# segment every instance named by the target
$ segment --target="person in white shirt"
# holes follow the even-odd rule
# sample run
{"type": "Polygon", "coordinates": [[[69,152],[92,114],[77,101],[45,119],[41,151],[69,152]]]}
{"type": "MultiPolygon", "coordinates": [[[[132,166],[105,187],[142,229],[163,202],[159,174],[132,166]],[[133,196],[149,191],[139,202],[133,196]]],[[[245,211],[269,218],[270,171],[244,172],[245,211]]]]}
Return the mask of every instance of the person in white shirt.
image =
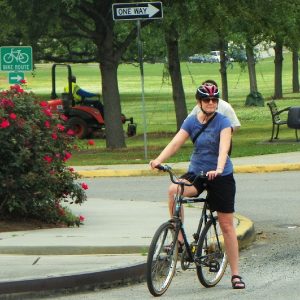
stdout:
{"type": "MultiPolygon", "coordinates": [[[[227,117],[230,121],[232,126],[232,130],[235,131],[239,129],[241,125],[241,124],[234,110],[231,105],[227,102],[221,99],[219,99],[219,101],[217,111],[227,117]]],[[[199,105],[196,105],[193,109],[188,116],[188,117],[192,115],[196,115],[199,113],[200,109],[199,105]]],[[[217,86],[216,82],[213,80],[207,80],[203,82],[202,85],[207,84],[209,84],[217,86]]]]}

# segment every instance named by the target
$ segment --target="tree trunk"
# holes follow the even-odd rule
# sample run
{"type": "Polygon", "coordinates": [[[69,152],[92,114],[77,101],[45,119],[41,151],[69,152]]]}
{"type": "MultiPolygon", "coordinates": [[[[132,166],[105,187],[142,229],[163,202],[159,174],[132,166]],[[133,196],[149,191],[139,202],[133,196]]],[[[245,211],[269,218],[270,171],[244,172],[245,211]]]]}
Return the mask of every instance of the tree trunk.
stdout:
{"type": "Polygon", "coordinates": [[[298,93],[299,91],[299,69],[298,71],[299,60],[298,49],[293,49],[292,54],[292,66],[293,64],[292,81],[293,93],[298,93]]]}
{"type": "Polygon", "coordinates": [[[282,87],[282,75],[283,55],[283,43],[281,40],[277,40],[275,45],[274,47],[275,53],[275,57],[274,61],[275,65],[275,69],[274,94],[274,99],[279,99],[283,98],[282,87]]]}
{"type": "Polygon", "coordinates": [[[187,110],[183,85],[182,80],[180,64],[179,55],[178,39],[178,35],[177,31],[176,31],[173,26],[172,30],[165,32],[165,38],[167,46],[168,58],[168,65],[169,73],[171,78],[173,98],[175,109],[177,127],[177,131],[179,130],[183,122],[187,116],[187,110]]]}
{"type": "Polygon", "coordinates": [[[225,50],[226,50],[225,44],[224,40],[221,40],[219,46],[220,44],[219,50],[220,48],[220,69],[222,88],[222,99],[228,102],[228,90],[227,71],[227,59],[225,50]]]}
{"type": "Polygon", "coordinates": [[[112,31],[108,31],[102,44],[98,46],[99,51],[101,59],[100,65],[100,69],[102,80],[102,94],[104,105],[105,128],[106,140],[106,147],[111,149],[115,149],[122,148],[126,147],[125,140],[121,118],[121,110],[120,97],[118,85],[117,68],[118,70],[118,59],[114,57],[113,46],[113,36],[112,31]]]}
{"type": "Polygon", "coordinates": [[[249,44],[246,45],[246,50],[247,60],[248,70],[250,86],[250,93],[254,92],[258,92],[257,85],[256,71],[255,64],[255,59],[254,55],[253,46],[249,44]]]}

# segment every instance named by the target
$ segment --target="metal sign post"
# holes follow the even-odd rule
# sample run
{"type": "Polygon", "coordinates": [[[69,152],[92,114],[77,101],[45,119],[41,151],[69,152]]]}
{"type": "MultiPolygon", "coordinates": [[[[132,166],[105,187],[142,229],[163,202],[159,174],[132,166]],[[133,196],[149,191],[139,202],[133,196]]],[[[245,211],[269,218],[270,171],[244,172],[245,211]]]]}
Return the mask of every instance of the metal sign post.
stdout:
{"type": "Polygon", "coordinates": [[[113,20],[137,20],[137,36],[138,52],[138,56],[140,68],[141,79],[142,107],[143,120],[144,134],[144,156],[146,160],[148,159],[147,146],[147,132],[146,111],[145,107],[144,84],[144,80],[143,57],[143,51],[141,39],[141,19],[160,19],[163,17],[162,4],[161,2],[144,2],[140,3],[116,3],[112,5],[113,20]]]}
{"type": "Polygon", "coordinates": [[[138,55],[140,68],[141,80],[142,100],[142,110],[143,118],[144,138],[144,155],[145,159],[148,159],[147,146],[147,131],[146,112],[145,106],[144,87],[144,78],[143,59],[143,51],[140,32],[141,26],[140,20],[137,20],[137,34],[138,40],[137,38],[138,48],[138,55]]]}

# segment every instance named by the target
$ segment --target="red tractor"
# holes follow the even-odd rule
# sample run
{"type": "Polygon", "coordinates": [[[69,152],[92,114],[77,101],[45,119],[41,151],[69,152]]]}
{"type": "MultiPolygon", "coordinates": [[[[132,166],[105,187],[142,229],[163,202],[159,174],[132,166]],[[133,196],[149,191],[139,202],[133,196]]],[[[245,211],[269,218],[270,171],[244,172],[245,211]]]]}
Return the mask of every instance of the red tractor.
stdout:
{"type": "MultiPolygon", "coordinates": [[[[95,131],[100,131],[104,132],[105,126],[104,118],[100,111],[93,106],[83,105],[75,105],[74,98],[72,92],[72,73],[71,66],[66,64],[54,64],[52,67],[52,86],[51,99],[48,103],[52,112],[57,113],[61,113],[68,117],[67,124],[68,128],[70,128],[74,130],[76,136],[81,139],[86,138],[92,135],[95,131]],[[56,66],[63,66],[67,68],[68,72],[68,81],[69,93],[61,93],[61,98],[58,98],[56,91],[56,66]]],[[[122,114],[121,118],[123,125],[128,121],[127,128],[127,136],[134,136],[136,133],[136,123],[133,122],[133,118],[127,118],[122,114]]],[[[100,96],[98,100],[100,101],[100,96]]]]}

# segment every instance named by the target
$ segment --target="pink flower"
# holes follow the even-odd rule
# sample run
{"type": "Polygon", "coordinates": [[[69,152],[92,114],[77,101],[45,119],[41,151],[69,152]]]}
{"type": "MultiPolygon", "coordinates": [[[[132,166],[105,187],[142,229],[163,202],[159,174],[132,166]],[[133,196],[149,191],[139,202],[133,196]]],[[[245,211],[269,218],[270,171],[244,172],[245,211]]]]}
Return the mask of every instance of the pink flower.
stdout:
{"type": "Polygon", "coordinates": [[[46,101],[42,101],[38,104],[42,107],[48,107],[48,103],[46,101]]]}
{"type": "Polygon", "coordinates": [[[71,136],[75,134],[74,130],[70,129],[67,131],[67,134],[71,136]]]}
{"type": "Polygon", "coordinates": [[[81,183],[81,187],[85,190],[89,189],[88,188],[88,185],[85,183],[81,183]]]}
{"type": "Polygon", "coordinates": [[[56,133],[52,133],[51,138],[52,136],[52,139],[56,140],[58,137],[56,133]]]}
{"type": "Polygon", "coordinates": [[[43,112],[46,116],[52,117],[52,113],[51,113],[50,109],[44,109],[43,112]]]}
{"type": "Polygon", "coordinates": [[[11,90],[14,90],[18,93],[22,93],[25,91],[19,86],[21,85],[16,84],[15,85],[10,87],[11,90]]]}
{"type": "Polygon", "coordinates": [[[44,125],[46,128],[50,128],[50,123],[47,119],[44,123],[44,125]]]}
{"type": "Polygon", "coordinates": [[[53,158],[47,155],[45,155],[43,159],[47,162],[50,163],[51,163],[53,159],[51,159],[53,158]]]}
{"type": "Polygon", "coordinates": [[[74,168],[70,167],[69,170],[70,172],[74,172],[74,168]]]}
{"type": "Polygon", "coordinates": [[[7,119],[3,119],[1,123],[0,124],[0,128],[5,128],[10,126],[10,124],[8,120],[7,119]]]}
{"type": "Polygon", "coordinates": [[[96,145],[95,144],[94,140],[88,140],[87,144],[88,142],[88,145],[94,146],[92,145],[96,145]]]}
{"type": "Polygon", "coordinates": [[[26,84],[26,80],[25,79],[21,79],[19,82],[22,84],[26,84]]]}
{"type": "Polygon", "coordinates": [[[64,162],[71,158],[72,154],[68,152],[66,152],[63,160],[64,162]]]}
{"type": "Polygon", "coordinates": [[[4,98],[0,100],[0,105],[4,107],[14,107],[14,104],[12,100],[5,98],[4,98]]]}
{"type": "Polygon", "coordinates": [[[88,189],[88,185],[86,183],[82,183],[81,186],[84,190],[87,190],[88,189]]]}
{"type": "Polygon", "coordinates": [[[11,118],[9,119],[15,120],[17,117],[15,113],[10,113],[9,117],[11,118]]]}
{"type": "Polygon", "coordinates": [[[68,119],[68,117],[62,114],[61,116],[60,114],[60,118],[64,121],[67,121],[68,119]]]}
{"type": "Polygon", "coordinates": [[[57,126],[58,130],[63,131],[65,130],[65,127],[61,124],[57,124],[57,126]]]}
{"type": "Polygon", "coordinates": [[[82,222],[84,222],[85,219],[84,216],[80,215],[79,217],[79,221],[82,222]]]}

